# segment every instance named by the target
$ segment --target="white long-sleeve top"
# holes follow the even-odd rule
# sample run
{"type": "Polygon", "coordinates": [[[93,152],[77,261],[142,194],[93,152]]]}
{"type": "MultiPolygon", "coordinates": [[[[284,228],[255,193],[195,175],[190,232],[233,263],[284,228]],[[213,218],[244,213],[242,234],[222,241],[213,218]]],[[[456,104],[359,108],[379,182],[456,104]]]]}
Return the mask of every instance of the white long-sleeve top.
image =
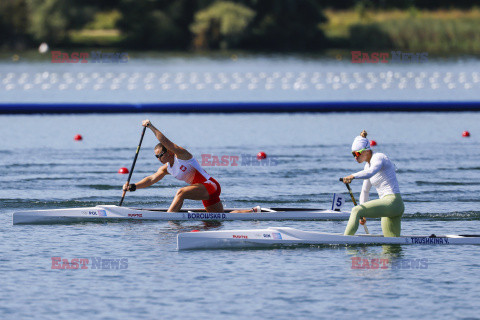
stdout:
{"type": "Polygon", "coordinates": [[[372,185],[376,188],[379,198],[383,198],[386,195],[400,193],[400,191],[395,171],[395,166],[385,154],[381,153],[374,153],[370,161],[370,165],[367,161],[363,170],[353,174],[356,179],[365,179],[360,196],[360,205],[369,200],[369,192],[372,185]]]}

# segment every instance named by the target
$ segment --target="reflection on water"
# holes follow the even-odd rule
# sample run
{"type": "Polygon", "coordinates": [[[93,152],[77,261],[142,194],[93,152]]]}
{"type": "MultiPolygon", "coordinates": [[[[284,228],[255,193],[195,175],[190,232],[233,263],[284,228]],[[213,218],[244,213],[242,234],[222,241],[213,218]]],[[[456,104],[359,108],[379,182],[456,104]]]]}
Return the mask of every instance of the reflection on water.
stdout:
{"type": "Polygon", "coordinates": [[[194,225],[192,225],[192,222],[184,223],[186,222],[172,221],[168,221],[168,228],[164,229],[164,230],[176,232],[190,232],[194,230],[203,231],[214,230],[222,226],[222,222],[220,221],[208,220],[210,221],[196,221],[194,225]]]}

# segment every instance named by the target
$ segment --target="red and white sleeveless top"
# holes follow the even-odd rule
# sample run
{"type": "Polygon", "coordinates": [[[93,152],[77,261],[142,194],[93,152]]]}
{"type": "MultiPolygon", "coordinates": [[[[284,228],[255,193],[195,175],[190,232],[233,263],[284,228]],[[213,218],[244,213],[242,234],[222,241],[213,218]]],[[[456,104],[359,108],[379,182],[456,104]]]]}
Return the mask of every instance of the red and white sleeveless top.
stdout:
{"type": "Polygon", "coordinates": [[[175,161],[172,167],[168,161],[167,166],[167,172],[177,179],[184,181],[189,184],[203,183],[211,178],[208,174],[200,165],[194,157],[189,160],[184,160],[178,159],[175,155],[175,161]]]}

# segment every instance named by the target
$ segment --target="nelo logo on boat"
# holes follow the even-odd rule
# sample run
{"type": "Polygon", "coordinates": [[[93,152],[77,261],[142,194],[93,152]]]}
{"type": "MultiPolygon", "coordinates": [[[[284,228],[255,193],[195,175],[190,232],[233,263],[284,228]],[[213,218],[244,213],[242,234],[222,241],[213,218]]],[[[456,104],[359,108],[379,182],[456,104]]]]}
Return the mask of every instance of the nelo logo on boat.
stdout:
{"type": "Polygon", "coordinates": [[[248,239],[248,236],[246,235],[233,235],[232,237],[236,239],[248,239]]]}
{"type": "Polygon", "coordinates": [[[128,214],[128,217],[143,217],[143,214],[139,214],[138,213],[134,214],[128,214]]]}

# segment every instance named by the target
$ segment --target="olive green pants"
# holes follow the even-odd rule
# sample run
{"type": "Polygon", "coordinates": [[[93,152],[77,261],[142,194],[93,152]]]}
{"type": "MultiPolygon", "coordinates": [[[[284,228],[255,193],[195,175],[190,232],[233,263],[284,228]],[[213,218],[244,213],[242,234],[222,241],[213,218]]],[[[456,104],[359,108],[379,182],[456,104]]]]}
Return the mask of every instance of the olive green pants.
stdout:
{"type": "Polygon", "coordinates": [[[401,218],[404,212],[404,204],[400,194],[391,194],[383,197],[384,198],[369,201],[354,207],[352,210],[344,235],[354,235],[359,227],[359,220],[361,217],[370,218],[381,218],[381,225],[384,237],[396,237],[400,236],[401,228],[401,218]]]}

